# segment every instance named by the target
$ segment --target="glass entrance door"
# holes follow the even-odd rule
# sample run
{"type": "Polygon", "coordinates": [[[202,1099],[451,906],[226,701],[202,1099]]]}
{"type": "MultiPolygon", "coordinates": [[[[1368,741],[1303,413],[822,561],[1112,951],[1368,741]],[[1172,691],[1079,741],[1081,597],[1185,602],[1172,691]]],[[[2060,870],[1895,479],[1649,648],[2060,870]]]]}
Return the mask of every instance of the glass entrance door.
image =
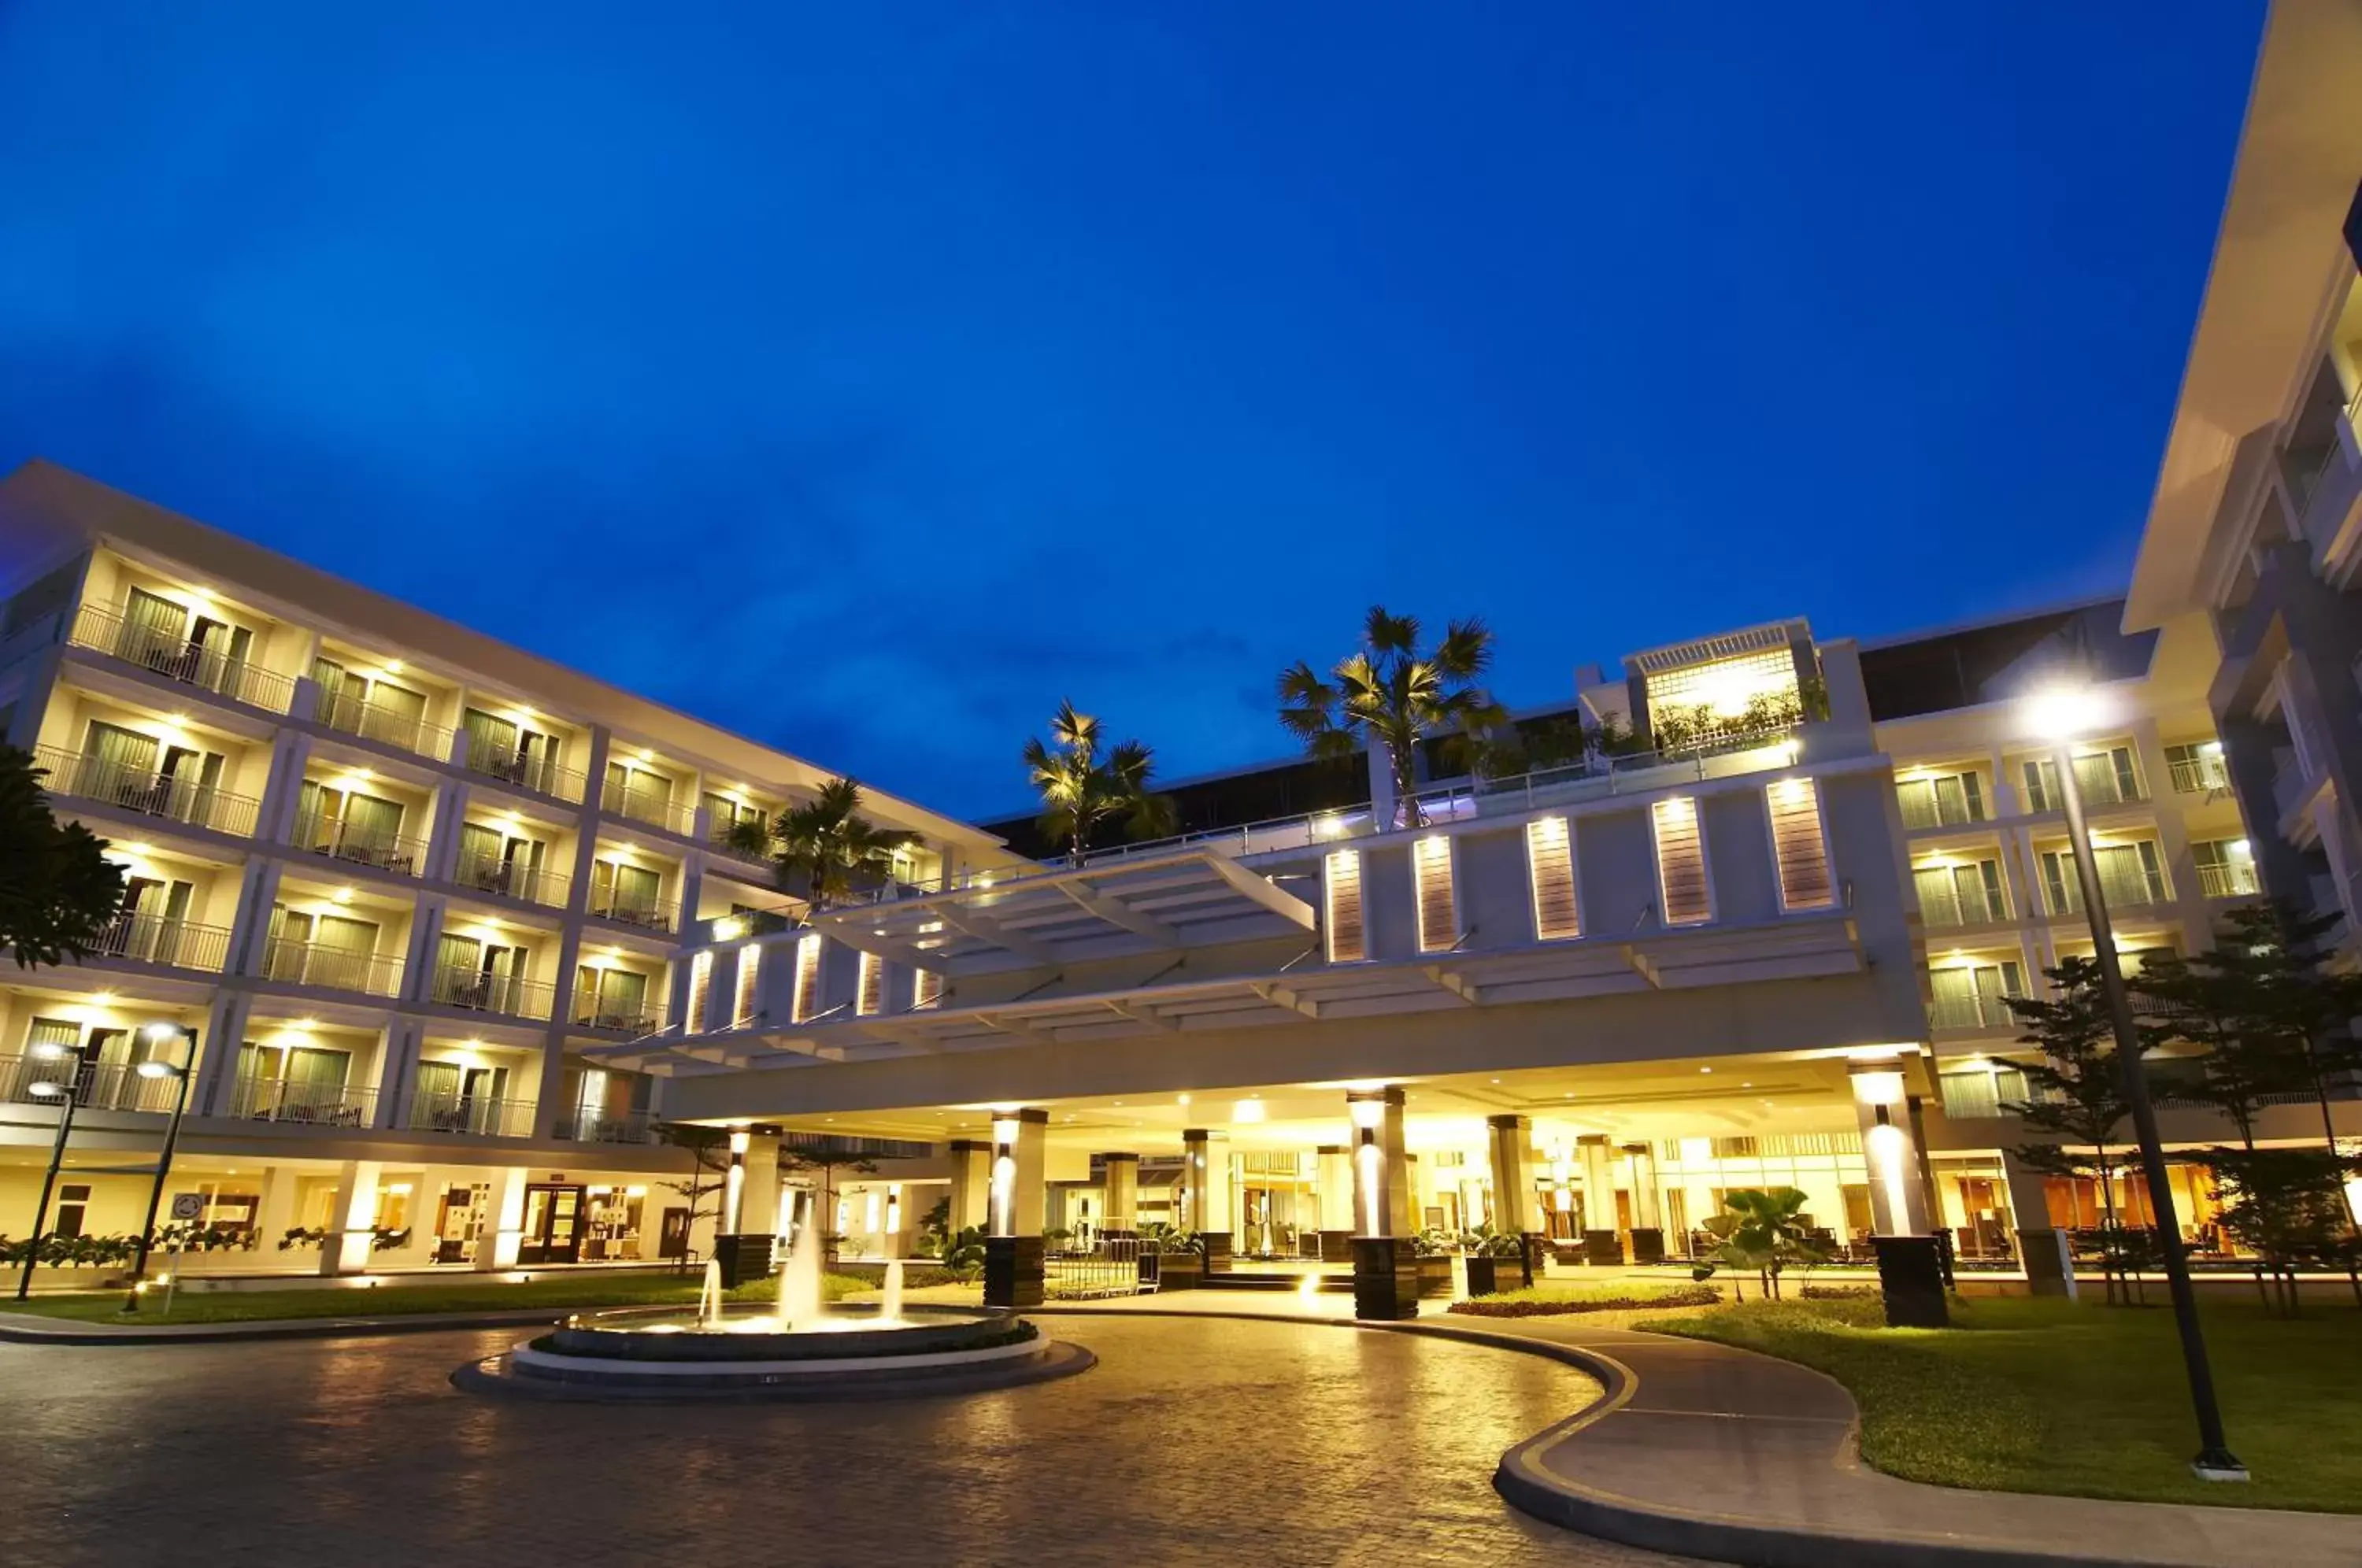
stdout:
{"type": "Polygon", "coordinates": [[[520,1264],[575,1263],[579,1256],[584,1190],[582,1185],[528,1185],[518,1258],[520,1264]]]}

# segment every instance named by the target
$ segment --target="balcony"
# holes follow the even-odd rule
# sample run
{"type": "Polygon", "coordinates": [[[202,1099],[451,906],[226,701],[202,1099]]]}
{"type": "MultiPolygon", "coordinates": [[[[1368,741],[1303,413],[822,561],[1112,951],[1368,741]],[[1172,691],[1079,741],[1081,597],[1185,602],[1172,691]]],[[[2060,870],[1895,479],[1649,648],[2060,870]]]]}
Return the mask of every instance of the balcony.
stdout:
{"type": "Polygon", "coordinates": [[[1948,797],[1936,790],[1903,789],[1897,791],[1904,824],[1908,831],[1973,825],[1987,821],[1981,799],[1970,800],[1957,794],[1948,797]]]}
{"type": "Polygon", "coordinates": [[[272,981],[389,997],[398,995],[403,965],[401,957],[355,951],[312,943],[279,938],[266,942],[260,977],[272,981]]]}
{"type": "Polygon", "coordinates": [[[439,761],[449,757],[452,743],[452,731],[427,723],[421,717],[342,693],[322,693],[315,717],[326,728],[439,761]]]}
{"type": "Polygon", "coordinates": [[[602,893],[594,891],[588,909],[589,914],[640,929],[668,934],[675,930],[676,907],[660,900],[612,892],[602,893]]]}
{"type": "Polygon", "coordinates": [[[653,1116],[646,1110],[580,1111],[558,1118],[551,1134],[558,1140],[591,1143],[624,1144],[646,1144],[655,1141],[653,1116]]]}
{"type": "Polygon", "coordinates": [[[566,907],[568,889],[567,879],[557,874],[487,856],[472,859],[463,857],[454,871],[453,880],[458,886],[513,898],[557,910],[566,907]]]}
{"type": "Polygon", "coordinates": [[[2226,767],[2220,756],[2174,759],[2169,765],[2170,784],[2174,791],[2182,794],[2203,794],[2229,789],[2226,767]]]}
{"type": "Polygon", "coordinates": [[[0,1056],[0,1101],[51,1104],[29,1092],[35,1084],[73,1083],[77,1106],[83,1110],[171,1113],[179,1091],[171,1078],[146,1078],[130,1064],[93,1064],[69,1052],[54,1057],[0,1056]]]}
{"type": "Polygon", "coordinates": [[[303,1083],[279,1078],[245,1077],[237,1080],[228,1115],[237,1119],[346,1128],[364,1128],[372,1124],[377,1091],[372,1088],[303,1083]]]}
{"type": "Polygon", "coordinates": [[[465,766],[472,772],[513,787],[532,791],[568,803],[578,804],[582,801],[586,780],[584,774],[557,766],[552,758],[471,739],[465,766]]]}
{"type": "Polygon", "coordinates": [[[2210,864],[2198,866],[2197,871],[2203,896],[2209,899],[2223,899],[2257,895],[2261,890],[2252,865],[2210,864]]]}
{"type": "Polygon", "coordinates": [[[674,801],[669,792],[644,787],[620,786],[611,779],[602,790],[602,809],[609,814],[653,826],[676,834],[687,835],[693,829],[694,806],[674,801]]]}
{"type": "Polygon", "coordinates": [[[287,713],[292,700],[293,679],[172,634],[130,623],[114,612],[94,605],[80,608],[69,638],[71,646],[114,656],[160,677],[275,713],[287,713]]]}
{"type": "Polygon", "coordinates": [[[293,847],[334,860],[371,867],[400,876],[417,877],[425,860],[427,844],[422,839],[387,835],[356,828],[345,823],[298,819],[293,836],[293,847]]]}
{"type": "Polygon", "coordinates": [[[577,1007],[573,1022],[578,1027],[599,1031],[620,1032],[635,1037],[653,1033],[662,1027],[662,1017],[646,1002],[586,999],[589,1004],[577,1007]]]}
{"type": "Polygon", "coordinates": [[[2003,922],[2011,918],[2004,901],[1981,889],[1937,894],[1922,891],[1921,901],[1924,923],[1929,930],[1943,930],[2003,922]]]}
{"type": "Polygon", "coordinates": [[[494,1098],[451,1091],[421,1089],[413,1096],[408,1126],[411,1131],[467,1135],[521,1138],[534,1135],[534,1106],[532,1100],[494,1098]]]}
{"type": "Polygon", "coordinates": [[[553,1003],[553,988],[546,984],[502,975],[487,974],[469,967],[447,966],[436,970],[427,999],[433,1002],[470,1010],[537,1021],[548,1020],[553,1003]]]}
{"type": "Polygon", "coordinates": [[[224,968],[231,931],[159,915],[126,912],[118,914],[102,934],[90,956],[131,961],[207,973],[218,973],[224,968]]]}
{"type": "Polygon", "coordinates": [[[716,819],[709,823],[705,837],[708,848],[750,865],[767,866],[771,861],[771,852],[767,845],[760,850],[745,847],[734,842],[735,823],[716,819]]]}
{"type": "Polygon", "coordinates": [[[158,770],[109,761],[94,756],[45,746],[37,748],[37,763],[49,773],[44,788],[53,794],[94,801],[117,809],[237,836],[251,836],[258,817],[259,801],[158,770]]]}
{"type": "Polygon", "coordinates": [[[1936,997],[1928,1004],[1930,1023],[1935,1030],[1985,1031],[2014,1026],[2014,1016],[1999,996],[1976,995],[1972,996],[1936,997]]]}

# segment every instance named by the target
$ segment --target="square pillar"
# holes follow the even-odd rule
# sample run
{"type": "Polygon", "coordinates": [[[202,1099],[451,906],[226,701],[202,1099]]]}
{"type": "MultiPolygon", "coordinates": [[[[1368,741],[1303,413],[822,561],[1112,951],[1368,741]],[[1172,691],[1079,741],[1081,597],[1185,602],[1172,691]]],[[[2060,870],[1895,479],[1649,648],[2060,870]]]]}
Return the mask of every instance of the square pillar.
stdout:
{"type": "Polygon", "coordinates": [[[1354,1132],[1351,1158],[1353,1178],[1355,1231],[1350,1242],[1357,1319],[1389,1320],[1417,1316],[1419,1270],[1407,1223],[1407,1161],[1402,1144],[1404,1090],[1389,1088],[1348,1093],[1348,1108],[1354,1132]]]}
{"type": "Polygon", "coordinates": [[[347,1161],[341,1167],[321,1248],[320,1274],[325,1277],[368,1272],[373,1245],[377,1191],[382,1166],[376,1161],[347,1161]]]}
{"type": "Polygon", "coordinates": [[[1871,1190],[1874,1233],[1872,1237],[1889,1326],[1941,1327],[1949,1321],[1944,1286],[1944,1263],[1937,1238],[1930,1230],[1916,1142],[1912,1133],[1904,1066],[1898,1058],[1855,1063],[1850,1072],[1871,1190]]]}
{"type": "MultiPolygon", "coordinates": [[[[739,1128],[730,1134],[731,1163],[725,1176],[715,1255],[721,1264],[725,1289],[771,1272],[780,1216],[778,1134],[739,1128]]],[[[816,1216],[824,1235],[830,1216],[816,1216]]]]}
{"type": "Polygon", "coordinates": [[[2078,1298],[2069,1233],[2055,1227],[2049,1215],[2044,1174],[2027,1165],[2011,1150],[2002,1151],[2002,1165],[2020,1262],[2032,1295],[2078,1298]]]}
{"type": "Polygon", "coordinates": [[[1038,1306],[1043,1302],[1045,1270],[1042,1232],[1044,1217],[1044,1142],[1049,1114],[1045,1110],[1031,1108],[994,1114],[991,1154],[990,1229],[987,1248],[984,1298],[987,1305],[1017,1308],[1038,1306]]]}
{"type": "Polygon", "coordinates": [[[1138,1153],[1109,1153],[1103,1155],[1103,1211],[1100,1234],[1110,1240],[1126,1240],[1137,1235],[1137,1185],[1139,1156],[1138,1153]]]}
{"type": "Polygon", "coordinates": [[[524,1167],[506,1167],[494,1171],[489,1209],[478,1239],[473,1268],[483,1273],[514,1268],[521,1246],[527,1171],[524,1167]]]}
{"type": "Polygon", "coordinates": [[[1649,1266],[1663,1263],[1665,1255],[1660,1194],[1653,1160],[1653,1146],[1645,1141],[1622,1144],[1622,1151],[1629,1165],[1632,1222],[1629,1232],[1633,1263],[1649,1266]]]}
{"type": "Polygon", "coordinates": [[[990,1144],[982,1140],[953,1139],[946,1143],[950,1165],[948,1231],[955,1239],[964,1230],[986,1231],[989,1221],[990,1144]]]}
{"type": "Polygon", "coordinates": [[[1353,1176],[1351,1152],[1345,1144],[1319,1145],[1316,1151],[1317,1173],[1318,1231],[1320,1261],[1325,1264],[1351,1262],[1351,1239],[1353,1233],[1353,1176]]]}
{"type": "Polygon", "coordinates": [[[1536,1209],[1531,1158],[1531,1121],[1522,1115],[1504,1114],[1488,1117],[1490,1166],[1494,1214],[1492,1223],[1496,1231],[1518,1234],[1521,1242],[1520,1275],[1523,1284],[1531,1285],[1533,1260],[1540,1223],[1536,1209]]]}
{"type": "Polygon", "coordinates": [[[1234,1243],[1229,1148],[1226,1143],[1217,1143],[1208,1129],[1187,1129],[1183,1134],[1187,1215],[1186,1222],[1199,1234],[1208,1272],[1227,1272],[1231,1267],[1234,1243]]]}
{"type": "Polygon", "coordinates": [[[1624,1263],[1622,1238],[1617,1227],[1612,1150],[1606,1134],[1582,1134],[1577,1141],[1584,1182],[1583,1240],[1585,1264],[1599,1266],[1617,1266],[1624,1263]]]}

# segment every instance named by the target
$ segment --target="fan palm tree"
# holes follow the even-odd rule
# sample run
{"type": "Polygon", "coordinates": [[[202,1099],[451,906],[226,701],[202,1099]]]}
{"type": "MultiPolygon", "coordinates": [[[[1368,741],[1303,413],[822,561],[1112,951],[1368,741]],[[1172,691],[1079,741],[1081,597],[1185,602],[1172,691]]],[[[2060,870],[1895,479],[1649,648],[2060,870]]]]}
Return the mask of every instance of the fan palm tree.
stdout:
{"type": "Polygon", "coordinates": [[[1369,746],[1385,748],[1395,790],[1396,825],[1418,826],[1422,822],[1415,799],[1417,743],[1429,731],[1455,726],[1473,736],[1507,721],[1507,712],[1478,682],[1493,659],[1492,633],[1476,618],[1452,622],[1432,651],[1420,651],[1420,622],[1373,606],[1364,624],[1363,645],[1324,678],[1301,659],[1278,676],[1279,720],[1317,757],[1345,756],[1369,746]]]}
{"type": "Polygon", "coordinates": [[[882,877],[890,871],[894,851],[921,842],[916,833],[877,827],[860,813],[862,789],[852,778],[833,778],[811,800],[783,809],[769,825],[767,836],[782,889],[805,898],[810,912],[817,913],[852,890],[855,876],[882,877]]]}
{"type": "Polygon", "coordinates": [[[1051,722],[1052,745],[1047,745],[1037,736],[1028,738],[1021,755],[1043,805],[1038,823],[1045,835],[1067,843],[1070,860],[1079,865],[1095,834],[1105,824],[1120,819],[1132,839],[1154,837],[1174,832],[1175,813],[1172,801],[1149,790],[1153,753],[1134,739],[1117,744],[1102,758],[1100,721],[1076,712],[1070,700],[1063,701],[1051,722]]]}

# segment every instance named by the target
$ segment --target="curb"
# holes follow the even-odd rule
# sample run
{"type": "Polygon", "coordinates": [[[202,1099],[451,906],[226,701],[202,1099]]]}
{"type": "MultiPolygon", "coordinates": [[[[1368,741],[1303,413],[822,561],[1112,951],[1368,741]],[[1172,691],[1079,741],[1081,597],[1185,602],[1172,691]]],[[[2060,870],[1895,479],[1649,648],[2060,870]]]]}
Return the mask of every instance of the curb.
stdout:
{"type": "Polygon", "coordinates": [[[509,1357],[505,1353],[462,1364],[448,1375],[451,1386],[464,1392],[519,1402],[611,1405],[712,1405],[862,1403],[998,1391],[1047,1382],[1086,1372],[1097,1364],[1095,1353],[1071,1341],[1052,1341],[1040,1356],[1017,1366],[961,1372],[932,1378],[864,1384],[848,1381],[808,1386],[781,1384],[702,1389],[593,1385],[524,1378],[508,1370],[509,1357]]]}
{"type": "Polygon", "coordinates": [[[149,1345],[298,1339],[370,1337],[389,1334],[553,1324],[572,1309],[560,1308],[458,1313],[402,1314],[378,1318],[333,1317],[257,1320],[244,1323],[124,1326],[0,1312],[0,1342],[57,1346],[149,1345]]]}

